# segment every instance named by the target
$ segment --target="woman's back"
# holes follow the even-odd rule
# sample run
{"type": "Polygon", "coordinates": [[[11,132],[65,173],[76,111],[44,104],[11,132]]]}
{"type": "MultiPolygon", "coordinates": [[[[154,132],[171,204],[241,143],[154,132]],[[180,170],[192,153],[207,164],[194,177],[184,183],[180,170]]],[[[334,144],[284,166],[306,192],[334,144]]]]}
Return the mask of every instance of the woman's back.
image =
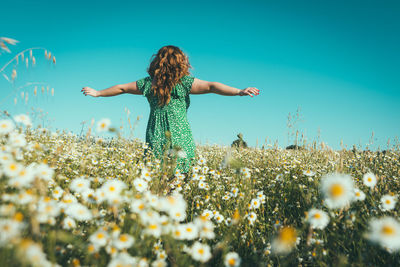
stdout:
{"type": "Polygon", "coordinates": [[[179,83],[171,90],[171,97],[169,103],[160,107],[158,104],[158,98],[152,93],[152,80],[150,76],[148,76],[137,81],[137,87],[147,99],[150,105],[150,113],[146,133],[146,141],[152,149],[154,154],[159,157],[164,153],[164,147],[167,143],[166,131],[168,131],[171,136],[171,147],[180,147],[184,152],[185,158],[178,158],[177,170],[178,169],[185,173],[189,170],[191,163],[195,156],[195,145],[189,123],[187,119],[187,110],[190,104],[190,99],[189,95],[194,78],[195,77],[186,75],[181,78],[179,83]]]}

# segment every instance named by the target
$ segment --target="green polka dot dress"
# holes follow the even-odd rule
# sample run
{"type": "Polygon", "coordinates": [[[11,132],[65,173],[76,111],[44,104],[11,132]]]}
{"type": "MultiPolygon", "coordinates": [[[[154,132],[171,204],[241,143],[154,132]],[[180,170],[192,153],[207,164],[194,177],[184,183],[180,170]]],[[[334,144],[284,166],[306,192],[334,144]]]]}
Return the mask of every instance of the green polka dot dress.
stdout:
{"type": "Polygon", "coordinates": [[[187,110],[190,104],[189,92],[190,92],[194,78],[195,77],[187,75],[181,78],[180,82],[172,89],[170,102],[166,105],[162,107],[158,107],[158,98],[152,94],[151,83],[152,85],[152,80],[150,76],[137,80],[137,87],[147,99],[150,105],[150,113],[146,131],[146,141],[156,157],[161,158],[165,144],[167,143],[167,138],[165,132],[169,131],[171,135],[171,147],[179,146],[185,153],[181,153],[177,160],[177,165],[175,169],[179,169],[183,173],[188,172],[195,157],[195,145],[190,126],[187,117],[187,110]]]}

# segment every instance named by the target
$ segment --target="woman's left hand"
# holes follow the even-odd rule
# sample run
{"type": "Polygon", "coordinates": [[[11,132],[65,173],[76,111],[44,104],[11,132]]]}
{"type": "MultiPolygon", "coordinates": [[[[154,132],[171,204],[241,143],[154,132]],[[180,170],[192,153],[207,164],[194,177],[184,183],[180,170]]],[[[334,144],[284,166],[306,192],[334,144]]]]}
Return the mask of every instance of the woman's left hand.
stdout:
{"type": "Polygon", "coordinates": [[[94,89],[90,87],[84,87],[83,89],[82,87],[81,93],[82,91],[84,95],[89,95],[94,97],[98,97],[99,96],[99,92],[94,89]]]}

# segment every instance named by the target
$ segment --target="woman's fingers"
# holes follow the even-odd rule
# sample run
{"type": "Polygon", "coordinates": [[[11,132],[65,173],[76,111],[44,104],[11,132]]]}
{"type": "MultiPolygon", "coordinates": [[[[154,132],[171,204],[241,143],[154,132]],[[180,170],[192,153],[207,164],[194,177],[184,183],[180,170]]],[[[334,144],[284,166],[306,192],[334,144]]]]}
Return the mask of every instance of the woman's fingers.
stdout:
{"type": "Polygon", "coordinates": [[[239,95],[244,96],[244,95],[248,95],[252,97],[256,95],[259,95],[259,92],[260,90],[254,87],[248,87],[242,90],[241,91],[239,95]]]}
{"type": "Polygon", "coordinates": [[[259,95],[259,90],[257,88],[253,87],[249,87],[247,88],[246,88],[245,92],[246,94],[251,96],[252,97],[255,95],[259,95]]]}
{"type": "Polygon", "coordinates": [[[81,88],[83,89],[81,90],[85,96],[88,95],[93,95],[91,93],[92,91],[90,87],[83,87],[85,88],[81,88]]]}

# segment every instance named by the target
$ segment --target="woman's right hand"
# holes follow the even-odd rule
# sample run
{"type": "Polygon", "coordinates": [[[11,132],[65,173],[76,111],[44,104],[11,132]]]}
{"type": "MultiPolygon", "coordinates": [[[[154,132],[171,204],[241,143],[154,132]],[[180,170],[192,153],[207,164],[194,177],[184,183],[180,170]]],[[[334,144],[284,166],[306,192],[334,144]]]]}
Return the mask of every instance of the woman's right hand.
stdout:
{"type": "Polygon", "coordinates": [[[249,87],[244,89],[239,92],[239,96],[251,95],[249,96],[253,97],[253,93],[255,95],[259,95],[259,92],[260,90],[254,87],[249,87]]]}
{"type": "Polygon", "coordinates": [[[94,89],[90,87],[83,87],[81,91],[85,96],[88,95],[95,97],[98,97],[99,96],[99,92],[94,89]]]}

